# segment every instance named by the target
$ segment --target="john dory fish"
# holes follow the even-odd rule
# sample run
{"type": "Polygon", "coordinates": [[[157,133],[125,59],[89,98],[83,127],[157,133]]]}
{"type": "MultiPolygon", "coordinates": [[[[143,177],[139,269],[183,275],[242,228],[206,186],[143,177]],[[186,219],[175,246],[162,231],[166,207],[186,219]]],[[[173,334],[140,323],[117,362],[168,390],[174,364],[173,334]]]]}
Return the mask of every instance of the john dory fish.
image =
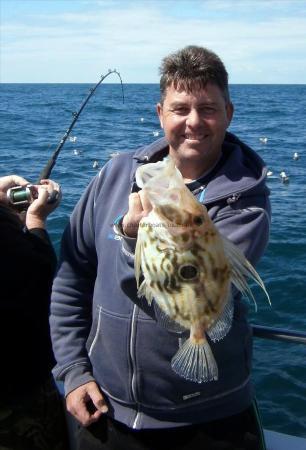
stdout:
{"type": "Polygon", "coordinates": [[[143,165],[136,172],[137,185],[142,188],[151,203],[153,208],[149,214],[140,221],[135,256],[135,271],[139,296],[145,296],[149,304],[154,304],[157,320],[170,329],[190,330],[190,335],[181,346],[172,359],[171,366],[177,374],[187,379],[200,383],[218,379],[218,367],[207,339],[207,334],[212,341],[222,340],[231,328],[234,307],[231,293],[233,285],[244,294],[254,299],[246,281],[249,276],[260,285],[269,299],[263,283],[256,271],[236,246],[220,234],[210,218],[205,206],[198,201],[185,185],[181,174],[170,157],[160,162],[143,165]],[[144,279],[140,284],[141,274],[144,279]]]}

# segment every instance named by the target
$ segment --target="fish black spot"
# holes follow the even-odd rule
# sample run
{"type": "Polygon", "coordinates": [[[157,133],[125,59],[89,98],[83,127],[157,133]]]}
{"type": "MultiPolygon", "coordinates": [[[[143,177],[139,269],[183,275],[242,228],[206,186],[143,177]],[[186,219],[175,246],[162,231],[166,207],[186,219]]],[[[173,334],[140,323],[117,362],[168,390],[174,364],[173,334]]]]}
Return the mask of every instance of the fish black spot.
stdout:
{"type": "Polygon", "coordinates": [[[189,233],[183,233],[181,236],[181,238],[183,242],[187,242],[189,239],[189,233]]]}
{"type": "Polygon", "coordinates": [[[219,269],[215,268],[213,268],[212,271],[212,275],[215,280],[217,280],[219,277],[219,269]]]}
{"type": "Polygon", "coordinates": [[[202,225],[205,221],[204,216],[195,216],[193,219],[193,223],[198,226],[202,225]]]}

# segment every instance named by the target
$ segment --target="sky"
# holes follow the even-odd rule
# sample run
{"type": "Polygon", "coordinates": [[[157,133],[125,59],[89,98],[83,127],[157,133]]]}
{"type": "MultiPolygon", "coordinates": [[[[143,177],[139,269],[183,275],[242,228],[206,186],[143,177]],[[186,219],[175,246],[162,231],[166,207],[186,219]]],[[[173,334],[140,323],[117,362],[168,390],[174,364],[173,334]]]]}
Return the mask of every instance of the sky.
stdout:
{"type": "Polygon", "coordinates": [[[119,71],[125,83],[159,83],[158,68],[163,57],[187,45],[198,45],[207,47],[219,55],[227,67],[230,83],[306,83],[306,0],[0,0],[0,82],[5,83],[91,83],[114,67],[119,71]]]}

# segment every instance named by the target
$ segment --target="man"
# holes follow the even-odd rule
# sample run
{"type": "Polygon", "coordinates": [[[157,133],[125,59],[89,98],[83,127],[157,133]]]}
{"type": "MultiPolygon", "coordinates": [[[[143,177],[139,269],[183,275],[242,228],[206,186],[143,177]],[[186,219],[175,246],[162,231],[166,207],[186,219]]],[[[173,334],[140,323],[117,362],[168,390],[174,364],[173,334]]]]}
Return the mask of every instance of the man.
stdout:
{"type": "MultiPolygon", "coordinates": [[[[29,187],[29,204],[13,204],[9,199],[7,193],[9,188],[28,186],[27,180],[16,175],[0,177],[0,252],[1,256],[0,337],[1,370],[0,375],[0,448],[8,450],[67,450],[66,423],[62,401],[55,385],[51,371],[55,363],[50,337],[49,320],[49,312],[51,288],[56,266],[56,256],[46,229],[46,218],[60,203],[60,194],[52,204],[49,196],[60,192],[58,184],[50,180],[42,180],[41,184],[29,187]]],[[[18,189],[15,194],[9,197],[21,201],[22,197],[18,189]]]]}
{"type": "Polygon", "coordinates": [[[176,449],[259,449],[263,448],[253,405],[254,395],[250,381],[251,357],[251,331],[246,319],[246,309],[236,293],[234,319],[231,331],[223,340],[211,345],[221,373],[218,380],[200,384],[184,380],[171,370],[171,358],[180,345],[180,335],[168,331],[157,324],[152,311],[144,299],[138,298],[134,273],[134,253],[139,221],[150,212],[151,206],[135,183],[135,171],[140,164],[158,161],[171,154],[188,187],[198,199],[204,203],[220,232],[238,245],[253,265],[257,262],[267,245],[270,219],[269,193],[265,185],[266,170],[262,161],[253,151],[234,136],[226,131],[232,119],[233,109],[228,90],[228,76],[222,61],[213,52],[201,47],[189,46],[164,59],[161,68],[161,101],[156,108],[165,137],[133,153],[122,154],[111,160],[91,183],[76,207],[63,237],[61,265],[54,284],[51,320],[51,326],[57,365],[54,371],[57,378],[64,381],[68,409],[82,425],[79,435],[79,449],[159,449],[164,447],[176,449]],[[109,226],[115,222],[115,236],[109,226]]]}

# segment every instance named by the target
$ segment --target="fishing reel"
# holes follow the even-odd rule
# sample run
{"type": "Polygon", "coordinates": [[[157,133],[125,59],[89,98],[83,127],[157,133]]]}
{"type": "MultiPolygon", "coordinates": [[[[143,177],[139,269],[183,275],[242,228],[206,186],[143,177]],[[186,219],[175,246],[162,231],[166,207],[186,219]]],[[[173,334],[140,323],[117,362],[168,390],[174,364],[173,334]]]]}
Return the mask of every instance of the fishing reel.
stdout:
{"type": "MultiPolygon", "coordinates": [[[[16,186],[8,189],[7,193],[7,197],[11,205],[20,211],[26,210],[33,201],[38,198],[38,192],[36,186],[30,184],[26,186],[16,186]]],[[[58,191],[54,190],[49,196],[47,203],[53,203],[57,201],[59,195],[58,191]]]]}

